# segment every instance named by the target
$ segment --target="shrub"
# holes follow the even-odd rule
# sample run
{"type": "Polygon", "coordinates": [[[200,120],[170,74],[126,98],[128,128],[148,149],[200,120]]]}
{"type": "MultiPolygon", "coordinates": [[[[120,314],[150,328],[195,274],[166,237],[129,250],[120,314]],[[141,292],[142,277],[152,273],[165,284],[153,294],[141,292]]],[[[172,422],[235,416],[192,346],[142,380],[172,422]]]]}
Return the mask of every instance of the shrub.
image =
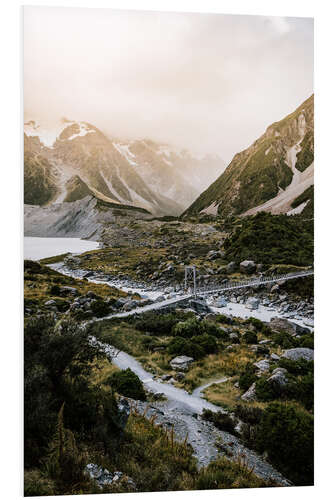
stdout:
{"type": "Polygon", "coordinates": [[[205,334],[203,335],[199,335],[191,339],[193,343],[195,343],[199,345],[203,349],[206,354],[210,354],[218,352],[218,348],[215,337],[211,335],[205,334]]]}
{"type": "Polygon", "coordinates": [[[298,347],[299,343],[297,339],[286,332],[278,332],[273,335],[273,342],[284,349],[288,349],[296,347],[298,347]]]}
{"type": "Polygon", "coordinates": [[[173,356],[181,355],[185,355],[193,358],[197,360],[203,358],[205,355],[205,350],[198,344],[195,341],[186,339],[182,337],[177,337],[172,339],[167,348],[169,354],[173,356]]]}
{"type": "Polygon", "coordinates": [[[200,321],[194,318],[193,318],[177,323],[173,328],[172,332],[174,336],[180,336],[186,338],[190,338],[196,335],[200,335],[202,332],[202,326],[200,321]]]}
{"type": "Polygon", "coordinates": [[[92,301],[91,304],[91,309],[94,315],[98,317],[101,317],[106,316],[109,312],[109,305],[105,302],[103,300],[97,299],[99,300],[92,301]]]}
{"type": "Polygon", "coordinates": [[[255,382],[257,381],[257,377],[255,374],[255,369],[253,365],[254,364],[248,363],[247,364],[244,371],[240,373],[239,382],[239,388],[243,391],[247,391],[250,386],[255,382]]]}
{"type": "Polygon", "coordinates": [[[141,381],[137,375],[129,368],[125,370],[115,372],[107,379],[107,383],[116,391],[120,394],[124,396],[143,401],[146,400],[146,395],[141,381]]]}
{"type": "Polygon", "coordinates": [[[223,431],[228,432],[232,434],[237,434],[235,431],[235,424],[233,420],[228,414],[220,412],[212,412],[211,410],[205,409],[204,409],[202,413],[202,417],[203,419],[211,422],[219,429],[223,431]]]}
{"type": "Polygon", "coordinates": [[[174,314],[166,313],[168,314],[158,314],[156,312],[152,313],[148,313],[144,315],[139,319],[135,321],[134,325],[137,330],[145,332],[147,331],[156,335],[164,335],[168,336],[172,334],[172,330],[179,320],[179,316],[174,314]]]}
{"type": "Polygon", "coordinates": [[[234,412],[236,416],[237,417],[244,422],[254,425],[260,423],[260,421],[262,417],[264,411],[261,408],[257,407],[252,407],[239,404],[238,403],[235,408],[234,412]]]}
{"type": "Polygon", "coordinates": [[[216,338],[220,338],[224,335],[221,335],[224,333],[218,325],[216,325],[216,323],[209,321],[203,320],[201,323],[201,327],[203,332],[211,336],[218,337],[216,338]]]}
{"type": "Polygon", "coordinates": [[[252,331],[248,330],[243,335],[243,339],[246,344],[257,344],[258,342],[258,338],[256,333],[252,331]]]}
{"type": "Polygon", "coordinates": [[[281,386],[273,381],[269,381],[264,377],[260,377],[256,382],[256,394],[257,398],[261,401],[271,401],[278,398],[282,396],[283,391],[281,386]]]}
{"type": "Polygon", "coordinates": [[[314,436],[313,421],[313,416],[292,404],[287,403],[273,402],[265,410],[259,425],[256,443],[259,451],[268,453],[269,460],[283,473],[297,485],[313,485],[313,459],[314,445],[313,440],[314,436]]]}
{"type": "Polygon", "coordinates": [[[54,481],[44,475],[37,469],[31,470],[24,470],[24,497],[41,496],[48,496],[55,495],[56,491],[54,481]]]}

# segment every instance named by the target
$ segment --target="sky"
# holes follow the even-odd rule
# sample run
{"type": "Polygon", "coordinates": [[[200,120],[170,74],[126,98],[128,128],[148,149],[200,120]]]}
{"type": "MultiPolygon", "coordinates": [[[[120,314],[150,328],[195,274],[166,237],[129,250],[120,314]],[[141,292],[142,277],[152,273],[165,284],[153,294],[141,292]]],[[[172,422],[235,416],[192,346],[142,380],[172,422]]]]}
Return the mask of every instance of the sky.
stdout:
{"type": "Polygon", "coordinates": [[[24,104],[25,120],[33,119],[50,127],[62,117],[92,123],[108,135],[126,139],[149,138],[189,150],[197,155],[218,154],[228,163],[236,153],[246,148],[263,133],[270,124],[286,116],[313,93],[313,18],[302,18],[154,12],[72,8],[24,7],[24,104]]]}

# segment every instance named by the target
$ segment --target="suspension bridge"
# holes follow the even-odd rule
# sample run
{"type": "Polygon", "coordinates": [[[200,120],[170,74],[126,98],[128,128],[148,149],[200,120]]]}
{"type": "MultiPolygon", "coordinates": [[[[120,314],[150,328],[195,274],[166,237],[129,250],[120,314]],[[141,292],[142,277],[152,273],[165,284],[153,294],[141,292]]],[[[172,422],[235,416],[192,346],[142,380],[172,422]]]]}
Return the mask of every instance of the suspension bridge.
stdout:
{"type": "Polygon", "coordinates": [[[224,282],[220,284],[209,285],[198,287],[198,278],[197,271],[195,266],[186,266],[185,271],[184,286],[183,291],[167,299],[127,311],[116,313],[100,319],[101,320],[112,318],[119,318],[126,317],[171,306],[177,303],[184,302],[193,299],[203,298],[208,295],[225,292],[238,289],[256,287],[263,285],[282,282],[289,280],[303,278],[315,275],[312,269],[300,271],[292,273],[257,277],[255,278],[229,282],[224,282]]]}

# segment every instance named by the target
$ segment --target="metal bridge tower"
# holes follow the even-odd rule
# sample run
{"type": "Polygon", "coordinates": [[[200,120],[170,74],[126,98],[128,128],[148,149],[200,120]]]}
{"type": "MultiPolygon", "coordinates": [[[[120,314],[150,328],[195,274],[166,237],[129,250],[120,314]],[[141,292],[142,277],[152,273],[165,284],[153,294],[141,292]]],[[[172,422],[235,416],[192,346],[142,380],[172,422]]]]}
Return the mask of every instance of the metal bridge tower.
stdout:
{"type": "Polygon", "coordinates": [[[186,292],[188,288],[190,285],[191,281],[193,281],[193,294],[195,298],[197,295],[197,291],[196,272],[196,268],[195,264],[190,266],[185,266],[185,272],[184,287],[186,292]]]}

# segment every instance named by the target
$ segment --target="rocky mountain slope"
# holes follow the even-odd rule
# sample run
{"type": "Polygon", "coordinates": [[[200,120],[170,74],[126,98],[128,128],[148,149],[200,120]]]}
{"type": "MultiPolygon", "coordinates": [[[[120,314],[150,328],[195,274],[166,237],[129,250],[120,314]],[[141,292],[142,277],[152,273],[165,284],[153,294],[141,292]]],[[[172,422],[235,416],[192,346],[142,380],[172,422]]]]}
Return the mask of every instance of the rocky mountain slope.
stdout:
{"type": "Polygon", "coordinates": [[[104,231],[106,225],[110,230],[120,215],[126,223],[126,220],[133,221],[137,218],[144,219],[151,217],[147,211],[141,208],[106,202],[89,195],[81,199],[72,202],[52,204],[45,206],[30,205],[26,204],[24,207],[24,232],[25,236],[43,237],[77,237],[99,241],[104,231]]]}
{"type": "Polygon", "coordinates": [[[45,131],[33,121],[25,122],[25,203],[41,205],[79,200],[88,195],[110,202],[141,207],[156,215],[166,214],[179,215],[195,198],[199,192],[199,187],[212,181],[223,166],[223,162],[217,157],[207,156],[200,160],[192,157],[188,152],[174,152],[167,145],[159,144],[149,140],[124,141],[108,137],[95,127],[85,122],[74,122],[64,119],[56,132],[45,131]],[[209,169],[210,177],[206,175],[209,169]]]}
{"type": "Polygon", "coordinates": [[[294,200],[307,193],[314,182],[313,170],[314,148],[313,127],[314,105],[314,99],[313,95],[292,113],[280,121],[273,124],[267,128],[266,132],[247,149],[235,155],[230,164],[218,179],[205,191],[195,201],[186,211],[185,215],[204,213],[225,215],[236,214],[251,215],[259,211],[267,211],[274,214],[281,213],[300,213],[310,201],[311,193],[303,202],[303,206],[298,204],[298,210],[293,205],[294,200]]]}

